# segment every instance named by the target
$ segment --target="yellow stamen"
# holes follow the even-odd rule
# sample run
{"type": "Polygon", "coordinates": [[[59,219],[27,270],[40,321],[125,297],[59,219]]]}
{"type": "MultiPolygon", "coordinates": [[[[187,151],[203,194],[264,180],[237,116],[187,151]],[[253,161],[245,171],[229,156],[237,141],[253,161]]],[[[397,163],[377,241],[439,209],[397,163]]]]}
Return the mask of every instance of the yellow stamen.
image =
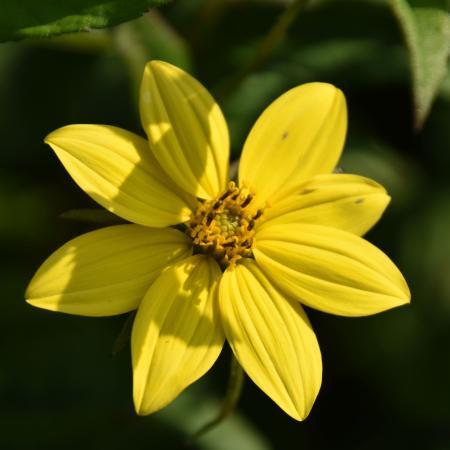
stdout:
{"type": "Polygon", "coordinates": [[[234,182],[230,182],[226,191],[215,200],[201,202],[188,224],[187,233],[193,240],[194,244],[200,252],[211,254],[223,267],[234,266],[237,260],[243,257],[252,257],[254,231],[255,225],[263,213],[262,209],[256,210],[251,206],[253,195],[247,188],[238,188],[234,182]]]}

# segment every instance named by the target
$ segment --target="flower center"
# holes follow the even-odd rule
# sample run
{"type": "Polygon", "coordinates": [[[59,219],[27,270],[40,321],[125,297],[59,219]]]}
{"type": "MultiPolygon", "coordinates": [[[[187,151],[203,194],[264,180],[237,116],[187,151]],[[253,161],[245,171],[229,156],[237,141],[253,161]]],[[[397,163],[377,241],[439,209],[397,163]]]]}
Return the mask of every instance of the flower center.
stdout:
{"type": "Polygon", "coordinates": [[[253,239],[255,233],[254,229],[256,223],[263,213],[262,209],[256,210],[251,205],[253,196],[247,188],[237,188],[234,182],[230,182],[226,191],[216,199],[211,201],[203,201],[198,207],[187,226],[187,234],[192,238],[197,251],[210,254],[224,267],[233,266],[237,260],[243,257],[252,257],[253,239]]]}

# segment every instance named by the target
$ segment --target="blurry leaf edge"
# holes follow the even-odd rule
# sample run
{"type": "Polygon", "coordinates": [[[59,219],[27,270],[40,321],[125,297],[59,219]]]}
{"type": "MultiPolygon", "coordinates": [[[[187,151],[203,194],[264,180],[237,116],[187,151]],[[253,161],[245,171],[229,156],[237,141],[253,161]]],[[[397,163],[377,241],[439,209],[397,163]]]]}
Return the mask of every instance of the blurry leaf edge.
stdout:
{"type": "Polygon", "coordinates": [[[443,10],[435,8],[419,8],[411,7],[407,0],[389,0],[389,4],[400,25],[408,49],[412,75],[412,84],[414,107],[414,126],[417,131],[421,129],[431,109],[432,104],[445,77],[447,69],[447,62],[450,51],[450,19],[448,14],[443,10]],[[430,16],[434,23],[433,32],[424,26],[430,21],[430,16]],[[431,43],[436,47],[436,43],[439,44],[437,51],[426,52],[431,43]]]}

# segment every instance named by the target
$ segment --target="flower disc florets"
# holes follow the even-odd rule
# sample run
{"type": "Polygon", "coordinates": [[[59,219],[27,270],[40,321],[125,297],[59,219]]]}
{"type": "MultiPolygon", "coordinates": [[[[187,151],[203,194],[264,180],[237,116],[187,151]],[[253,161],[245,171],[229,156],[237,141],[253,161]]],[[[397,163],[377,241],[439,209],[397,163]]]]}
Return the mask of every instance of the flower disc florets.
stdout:
{"type": "Polygon", "coordinates": [[[255,232],[255,224],[263,213],[262,209],[256,210],[252,205],[253,194],[247,189],[237,187],[234,182],[230,182],[226,191],[216,199],[202,202],[198,207],[188,224],[187,234],[191,237],[198,251],[210,254],[224,267],[233,266],[237,260],[243,257],[252,257],[253,239],[255,232]]]}

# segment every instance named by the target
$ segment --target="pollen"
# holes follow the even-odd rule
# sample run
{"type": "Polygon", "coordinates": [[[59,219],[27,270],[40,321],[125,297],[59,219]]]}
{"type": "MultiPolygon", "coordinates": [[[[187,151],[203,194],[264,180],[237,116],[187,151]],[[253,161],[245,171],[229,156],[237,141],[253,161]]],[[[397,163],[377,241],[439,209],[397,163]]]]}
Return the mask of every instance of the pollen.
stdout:
{"type": "Polygon", "coordinates": [[[243,257],[253,257],[252,251],[254,244],[255,225],[263,213],[263,209],[255,209],[252,204],[253,194],[246,188],[238,188],[234,182],[230,182],[226,191],[216,199],[204,201],[200,204],[187,225],[187,233],[192,239],[197,251],[212,255],[222,267],[234,266],[236,262],[243,257]]]}

